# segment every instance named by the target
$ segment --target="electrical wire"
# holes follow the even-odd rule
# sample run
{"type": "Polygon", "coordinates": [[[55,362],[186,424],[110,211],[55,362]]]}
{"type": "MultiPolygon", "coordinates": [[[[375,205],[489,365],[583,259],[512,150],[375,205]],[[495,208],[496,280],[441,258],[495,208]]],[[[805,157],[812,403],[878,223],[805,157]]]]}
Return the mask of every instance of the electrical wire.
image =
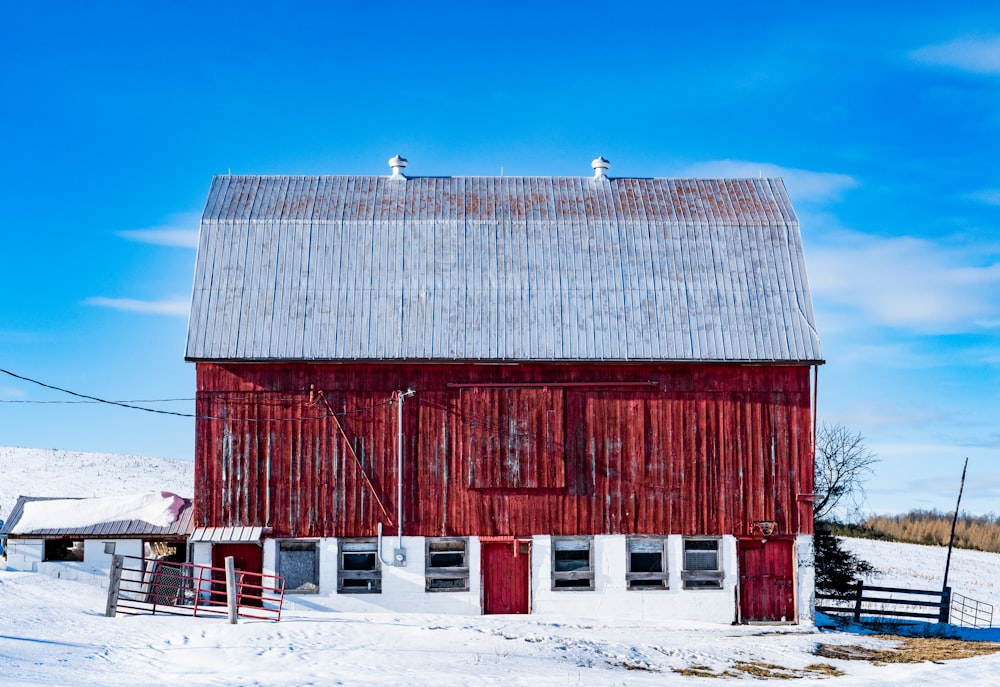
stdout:
{"type": "MultiPolygon", "coordinates": [[[[18,399],[0,399],[0,403],[29,404],[93,404],[98,403],[101,401],[87,400],[40,400],[18,399]]],[[[196,399],[192,397],[190,398],[156,399],[143,399],[121,400],[114,402],[121,403],[159,403],[189,401],[195,401],[196,399]]]]}
{"type": "MultiPolygon", "coordinates": [[[[307,421],[323,420],[332,417],[340,417],[367,412],[383,406],[393,404],[392,397],[385,401],[361,408],[335,413],[329,408],[330,412],[315,416],[284,418],[237,417],[204,415],[137,406],[133,404],[138,402],[185,401],[198,399],[164,399],[144,401],[121,401],[109,400],[77,392],[17,374],[8,370],[0,368],[0,372],[14,378],[52,390],[67,394],[85,400],[77,401],[65,401],[61,403],[89,403],[104,404],[157,414],[204,420],[216,420],[242,422],[270,422],[307,421]]],[[[38,403],[60,403],[60,401],[34,401],[38,403]]],[[[257,405],[269,405],[278,406],[281,404],[261,404],[257,405]]],[[[29,401],[4,401],[8,402],[31,402],[29,401]]],[[[255,401],[246,401],[251,404],[255,401]]]]}

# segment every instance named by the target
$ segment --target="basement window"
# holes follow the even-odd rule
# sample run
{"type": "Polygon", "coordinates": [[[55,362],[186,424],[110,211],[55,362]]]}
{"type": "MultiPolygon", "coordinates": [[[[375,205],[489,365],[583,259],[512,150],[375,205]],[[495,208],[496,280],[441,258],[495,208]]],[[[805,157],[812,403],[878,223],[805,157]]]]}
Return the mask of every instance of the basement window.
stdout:
{"type": "Polygon", "coordinates": [[[45,540],[44,547],[44,561],[84,561],[84,542],[81,540],[57,539],[45,540]]]}
{"type": "Polygon", "coordinates": [[[426,538],[425,565],[426,591],[431,592],[469,591],[469,571],[467,555],[468,542],[467,538],[426,538]]]}
{"type": "Polygon", "coordinates": [[[666,542],[666,538],[660,537],[642,536],[644,537],[628,537],[627,542],[627,570],[626,577],[628,590],[660,590],[669,588],[666,542]]]}
{"type": "Polygon", "coordinates": [[[681,575],[684,589],[717,589],[722,588],[724,574],[721,568],[720,538],[686,538],[684,542],[684,567],[681,575]]]}
{"type": "Polygon", "coordinates": [[[552,537],[552,590],[557,591],[589,591],[594,589],[593,542],[592,537],[552,537]]]}
{"type": "Polygon", "coordinates": [[[317,541],[305,541],[289,540],[278,542],[277,563],[277,573],[285,579],[285,591],[289,593],[314,594],[319,592],[319,555],[317,541]]]}
{"type": "Polygon", "coordinates": [[[373,539],[349,539],[338,541],[338,585],[337,592],[346,594],[355,593],[381,593],[381,570],[378,557],[377,542],[373,539]]]}

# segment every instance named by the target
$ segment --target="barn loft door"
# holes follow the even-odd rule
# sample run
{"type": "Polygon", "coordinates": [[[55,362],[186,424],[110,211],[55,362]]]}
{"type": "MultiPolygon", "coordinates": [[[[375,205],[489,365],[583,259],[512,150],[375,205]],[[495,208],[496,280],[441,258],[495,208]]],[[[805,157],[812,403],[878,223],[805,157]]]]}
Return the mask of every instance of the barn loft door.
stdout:
{"type": "Polygon", "coordinates": [[[762,541],[758,539],[738,539],[738,554],[740,589],[740,618],[742,622],[796,622],[793,552],[793,541],[789,539],[769,539],[762,541]]]}
{"type": "Polygon", "coordinates": [[[516,541],[486,542],[482,544],[481,559],[483,598],[483,614],[526,614],[530,612],[529,592],[530,586],[530,542],[516,541]]]}

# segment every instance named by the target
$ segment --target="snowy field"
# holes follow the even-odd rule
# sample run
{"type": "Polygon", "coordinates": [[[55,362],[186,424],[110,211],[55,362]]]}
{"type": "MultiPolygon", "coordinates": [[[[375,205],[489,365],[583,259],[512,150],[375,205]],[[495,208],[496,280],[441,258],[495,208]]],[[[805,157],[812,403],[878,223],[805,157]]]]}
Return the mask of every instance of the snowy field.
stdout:
{"type": "Polygon", "coordinates": [[[0,519],[7,519],[19,496],[50,497],[87,497],[116,496],[153,491],[169,491],[188,498],[193,496],[193,462],[139,456],[42,449],[18,448],[0,446],[0,519]]]}
{"type": "MultiPolygon", "coordinates": [[[[818,646],[878,648],[893,645],[885,639],[796,627],[757,627],[661,622],[597,622],[571,618],[524,616],[453,617],[436,615],[352,614],[298,610],[286,613],[280,622],[243,620],[232,626],[223,619],[152,616],[104,617],[105,594],[96,587],[29,573],[0,572],[0,684],[7,685],[344,685],[553,685],[628,686],[675,684],[717,684],[735,679],[754,680],[763,676],[800,678],[799,684],[821,682],[839,687],[869,685],[995,685],[1000,669],[1000,653],[957,660],[903,664],[885,664],[816,656],[818,646]]],[[[882,554],[893,557],[896,545],[887,544],[882,554]]]]}
{"type": "MultiPolygon", "coordinates": [[[[947,547],[897,543],[890,544],[872,540],[847,538],[845,548],[875,566],[882,574],[866,582],[873,585],[892,587],[896,586],[930,590],[940,590],[942,586],[947,554],[947,547]]],[[[949,585],[954,592],[992,605],[998,615],[993,622],[994,626],[1000,626],[1000,569],[1000,554],[954,548],[949,571],[949,585]]]]}
{"type": "MultiPolygon", "coordinates": [[[[846,659],[837,656],[899,646],[898,642],[850,633],[819,631],[812,627],[704,625],[687,622],[613,622],[550,616],[457,617],[419,614],[348,614],[309,610],[304,602],[287,609],[280,622],[242,620],[234,626],[222,619],[145,616],[105,618],[105,593],[97,587],[33,574],[0,571],[0,685],[277,685],[570,685],[615,686],[724,684],[735,680],[798,679],[797,684],[820,683],[837,687],[879,685],[995,685],[1000,674],[1000,653],[946,661],[922,647],[910,655],[936,659],[912,663],[846,659]]],[[[190,495],[190,463],[171,474],[175,461],[58,452],[51,460],[47,452],[0,448],[0,475],[26,495],[91,496],[164,489],[190,495]]],[[[932,547],[850,540],[849,547],[888,573],[876,582],[933,588],[940,585],[945,550],[932,547]]],[[[956,551],[950,579],[955,590],[983,601],[1000,602],[1000,555],[956,551]]],[[[9,483],[0,496],[4,516],[13,505],[9,483]]],[[[1000,629],[978,632],[981,638],[1000,640],[1000,629]]]]}

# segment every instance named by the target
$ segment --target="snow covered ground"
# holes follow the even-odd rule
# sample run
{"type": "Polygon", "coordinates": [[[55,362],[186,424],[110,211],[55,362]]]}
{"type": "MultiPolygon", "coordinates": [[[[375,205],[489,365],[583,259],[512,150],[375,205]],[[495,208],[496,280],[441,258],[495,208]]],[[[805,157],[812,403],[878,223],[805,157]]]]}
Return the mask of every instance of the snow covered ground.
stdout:
{"type": "MultiPolygon", "coordinates": [[[[799,678],[798,684],[820,682],[838,687],[877,685],[995,685],[1000,674],[1000,653],[956,660],[899,664],[835,658],[815,654],[820,646],[876,648],[895,646],[890,640],[805,627],[711,625],[672,621],[613,622],[554,616],[507,616],[459,617],[419,614],[348,614],[310,610],[302,603],[285,612],[280,622],[242,620],[234,626],[222,619],[154,616],[104,617],[105,595],[99,587],[33,574],[0,571],[0,684],[7,686],[68,685],[435,685],[570,685],[615,686],[720,684],[735,679],[799,678]]],[[[37,452],[0,448],[0,507],[5,515],[13,504],[10,493],[45,496],[98,496],[163,489],[191,495],[190,463],[174,474],[174,461],[56,452],[37,452]]],[[[936,588],[943,572],[944,549],[850,539],[849,547],[888,573],[877,582],[936,588]]],[[[955,551],[950,579],[955,590],[981,600],[1000,604],[1000,555],[955,551]]],[[[1000,628],[978,634],[1000,641],[1000,628]]]]}
{"type": "Polygon", "coordinates": [[[50,497],[95,497],[128,495],[152,491],[169,491],[188,498],[193,496],[193,462],[149,457],[59,450],[6,447],[0,446],[0,519],[7,519],[19,496],[50,497]]]}
{"type": "Polygon", "coordinates": [[[887,640],[804,627],[753,627],[671,622],[599,622],[576,618],[525,616],[450,617],[437,615],[351,614],[299,610],[285,613],[280,622],[243,620],[232,626],[223,619],[155,616],[103,617],[104,594],[93,586],[27,573],[0,572],[0,683],[11,686],[62,685],[432,685],[439,687],[466,685],[608,685],[719,684],[719,673],[750,680],[762,675],[793,677],[837,686],[884,685],[994,685],[1000,670],[1000,653],[952,661],[877,665],[868,661],[833,659],[814,655],[819,645],[878,647],[892,645],[887,640]]]}

